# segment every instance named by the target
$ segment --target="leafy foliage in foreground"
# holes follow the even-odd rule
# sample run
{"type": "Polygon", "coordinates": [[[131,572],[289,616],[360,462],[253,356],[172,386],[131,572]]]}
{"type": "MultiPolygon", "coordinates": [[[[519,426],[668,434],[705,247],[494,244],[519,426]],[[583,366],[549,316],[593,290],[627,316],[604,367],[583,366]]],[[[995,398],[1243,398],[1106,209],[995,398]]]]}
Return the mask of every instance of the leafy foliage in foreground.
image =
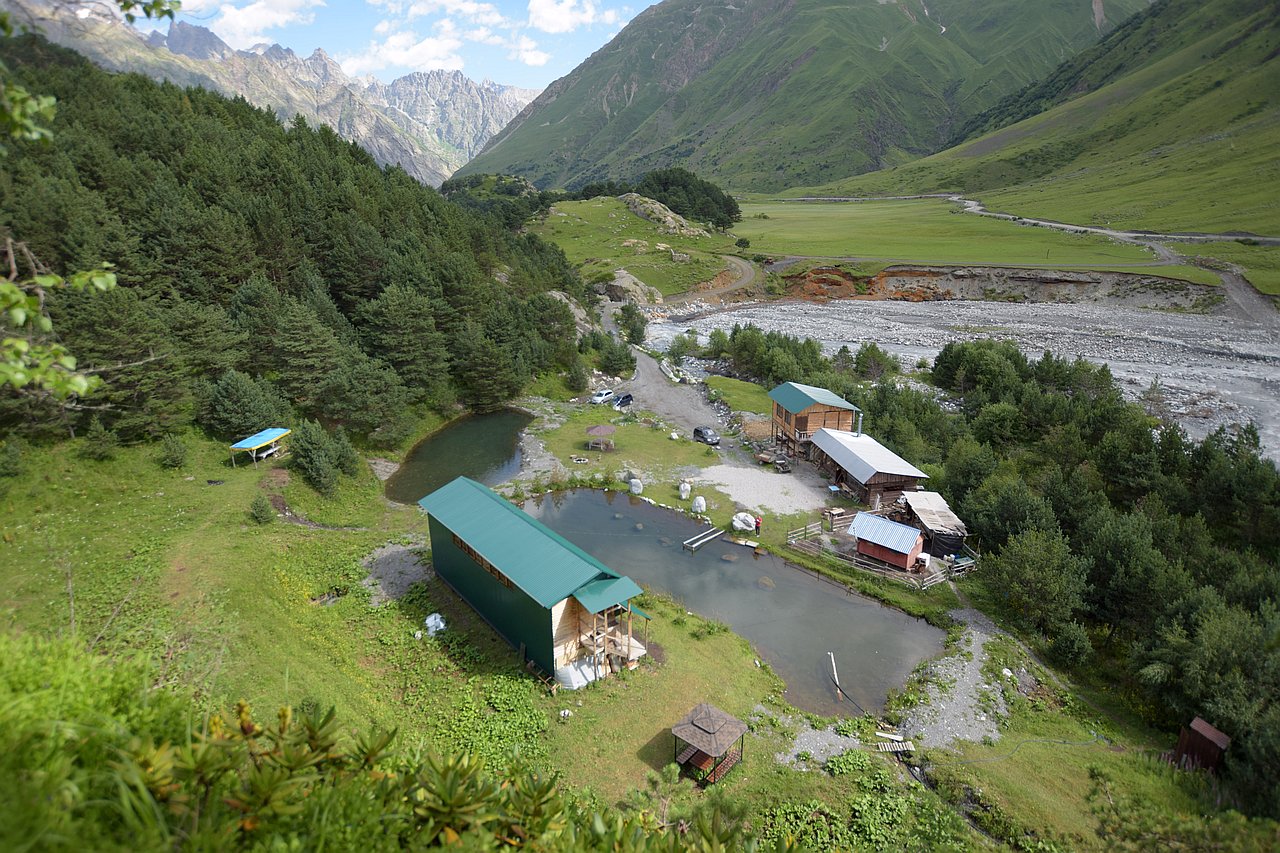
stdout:
{"type": "Polygon", "coordinates": [[[157,673],[141,660],[116,660],[90,655],[72,644],[0,635],[0,790],[8,815],[0,825],[0,847],[159,850],[188,849],[343,849],[392,850],[457,843],[470,850],[506,848],[607,850],[752,849],[739,823],[708,813],[677,832],[660,828],[643,812],[627,819],[588,814],[563,797],[558,780],[517,757],[501,770],[470,753],[443,756],[394,750],[395,732],[362,732],[346,739],[333,711],[297,717],[284,707],[269,721],[256,719],[247,704],[239,703],[232,718],[197,719],[190,695],[148,687],[157,673]]]}
{"type": "MultiPolygon", "coordinates": [[[[221,434],[234,428],[241,436],[277,424],[280,397],[299,415],[396,442],[396,424],[415,403],[446,407],[457,399],[482,409],[508,398],[537,372],[575,360],[571,314],[549,289],[584,297],[580,281],[558,249],[531,235],[519,235],[451,204],[398,169],[381,169],[364,153],[326,128],[312,129],[299,119],[286,129],[273,115],[235,99],[100,71],[68,52],[26,36],[5,44],[13,75],[30,88],[59,98],[52,143],[13,143],[0,196],[0,219],[41,263],[54,270],[75,270],[110,262],[117,287],[91,297],[70,287],[49,292],[48,305],[62,346],[77,356],[76,368],[103,379],[93,401],[104,424],[127,442],[178,431],[194,419],[221,434]],[[500,380],[493,388],[475,389],[466,380],[483,370],[500,380]],[[465,339],[472,344],[452,354],[448,341],[465,339]]],[[[0,428],[44,429],[83,426],[83,414],[10,394],[0,397],[0,428]]]]}

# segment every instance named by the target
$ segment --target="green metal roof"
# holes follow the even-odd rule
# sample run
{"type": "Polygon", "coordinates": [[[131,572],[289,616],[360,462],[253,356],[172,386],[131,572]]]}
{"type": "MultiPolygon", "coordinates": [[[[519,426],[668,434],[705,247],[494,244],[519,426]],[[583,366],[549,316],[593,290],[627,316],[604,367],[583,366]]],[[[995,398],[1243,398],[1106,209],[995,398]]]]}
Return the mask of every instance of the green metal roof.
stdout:
{"type": "Polygon", "coordinates": [[[514,584],[543,607],[549,608],[569,596],[602,582],[625,581],[632,590],[628,595],[606,604],[618,603],[643,591],[632,581],[620,575],[483,485],[464,477],[460,477],[418,501],[421,507],[512,580],[514,584]]]}
{"type": "Polygon", "coordinates": [[[594,580],[581,587],[573,595],[587,611],[594,614],[614,605],[621,604],[644,591],[628,577],[623,577],[594,580]]]}
{"type": "Polygon", "coordinates": [[[789,412],[796,414],[815,404],[822,404],[852,411],[860,411],[857,407],[827,389],[791,382],[787,382],[779,385],[769,392],[769,397],[789,412]]]}

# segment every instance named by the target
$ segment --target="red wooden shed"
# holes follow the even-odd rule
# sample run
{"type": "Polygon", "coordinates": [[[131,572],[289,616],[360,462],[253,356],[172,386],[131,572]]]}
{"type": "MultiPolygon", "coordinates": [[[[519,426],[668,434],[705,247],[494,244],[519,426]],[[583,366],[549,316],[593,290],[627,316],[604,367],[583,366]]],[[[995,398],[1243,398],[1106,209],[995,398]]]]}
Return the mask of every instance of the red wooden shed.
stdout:
{"type": "Polygon", "coordinates": [[[1177,745],[1172,756],[1172,763],[1182,769],[1215,771],[1220,766],[1223,756],[1231,741],[1230,737],[1197,716],[1189,726],[1181,729],[1177,745]]]}

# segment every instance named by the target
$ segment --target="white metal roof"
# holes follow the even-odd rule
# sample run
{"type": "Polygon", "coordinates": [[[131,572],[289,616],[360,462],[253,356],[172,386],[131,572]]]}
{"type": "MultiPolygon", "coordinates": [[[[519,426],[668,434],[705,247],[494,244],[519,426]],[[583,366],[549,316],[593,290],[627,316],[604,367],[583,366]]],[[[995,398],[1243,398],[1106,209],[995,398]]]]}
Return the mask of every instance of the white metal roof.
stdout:
{"type": "Polygon", "coordinates": [[[896,522],[865,512],[858,512],[849,531],[858,539],[872,542],[897,553],[910,554],[921,536],[921,532],[917,528],[896,522]]]}
{"type": "Polygon", "coordinates": [[[928,478],[926,474],[886,448],[869,435],[822,428],[813,433],[812,442],[861,483],[865,484],[877,473],[928,478]]]}
{"type": "Polygon", "coordinates": [[[968,532],[963,522],[950,508],[946,501],[940,493],[927,491],[905,492],[903,497],[926,529],[932,533],[950,533],[965,536],[968,532]]]}

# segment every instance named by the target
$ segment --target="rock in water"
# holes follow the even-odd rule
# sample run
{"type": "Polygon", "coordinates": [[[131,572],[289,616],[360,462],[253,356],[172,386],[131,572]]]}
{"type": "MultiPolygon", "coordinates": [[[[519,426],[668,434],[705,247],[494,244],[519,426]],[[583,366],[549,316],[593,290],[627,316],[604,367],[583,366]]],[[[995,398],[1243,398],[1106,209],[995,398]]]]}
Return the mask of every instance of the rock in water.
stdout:
{"type": "Polygon", "coordinates": [[[762,576],[757,580],[756,585],[759,589],[766,590],[773,590],[776,586],[774,581],[769,576],[762,576]]]}
{"type": "Polygon", "coordinates": [[[643,488],[643,484],[641,480],[637,478],[631,478],[629,485],[630,494],[638,495],[642,494],[643,488]]]}

